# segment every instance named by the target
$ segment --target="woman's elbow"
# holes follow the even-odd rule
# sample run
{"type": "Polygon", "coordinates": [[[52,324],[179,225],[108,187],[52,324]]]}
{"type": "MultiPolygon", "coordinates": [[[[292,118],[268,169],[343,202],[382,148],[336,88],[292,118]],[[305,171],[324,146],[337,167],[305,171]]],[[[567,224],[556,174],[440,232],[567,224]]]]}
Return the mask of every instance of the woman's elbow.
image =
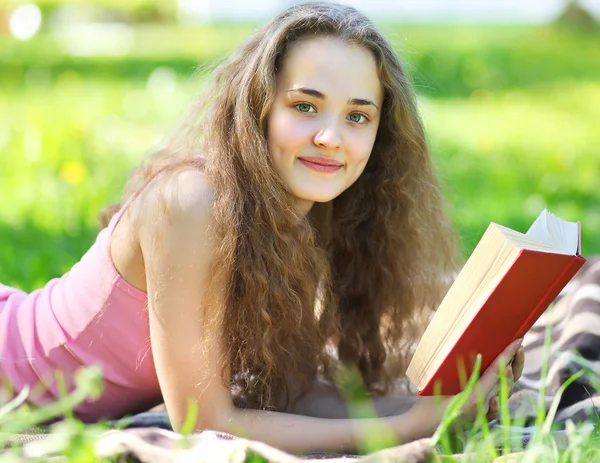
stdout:
{"type": "Polygon", "coordinates": [[[235,406],[231,406],[211,407],[202,409],[197,403],[193,403],[184,411],[177,411],[169,412],[169,417],[173,431],[180,433],[199,432],[210,430],[224,432],[231,432],[232,424],[234,420],[235,406]]]}

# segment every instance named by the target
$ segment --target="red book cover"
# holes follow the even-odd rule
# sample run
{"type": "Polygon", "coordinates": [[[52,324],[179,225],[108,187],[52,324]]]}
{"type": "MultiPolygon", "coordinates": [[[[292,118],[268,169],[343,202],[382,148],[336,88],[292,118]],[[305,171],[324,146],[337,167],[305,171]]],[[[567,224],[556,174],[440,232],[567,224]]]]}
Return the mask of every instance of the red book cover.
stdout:
{"type": "Polygon", "coordinates": [[[466,380],[470,377],[477,353],[482,354],[481,374],[496,357],[514,340],[523,336],[554,300],[586,261],[582,256],[565,255],[522,249],[511,266],[463,332],[447,356],[443,360],[430,381],[417,393],[424,396],[437,394],[454,395],[462,391],[460,376],[461,368],[465,373],[466,380]]]}

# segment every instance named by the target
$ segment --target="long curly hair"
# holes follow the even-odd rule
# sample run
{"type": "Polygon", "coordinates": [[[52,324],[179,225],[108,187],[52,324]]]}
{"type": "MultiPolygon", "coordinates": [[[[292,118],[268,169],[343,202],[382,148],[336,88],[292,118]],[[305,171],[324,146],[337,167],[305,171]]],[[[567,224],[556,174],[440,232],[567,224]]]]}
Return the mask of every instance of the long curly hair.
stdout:
{"type": "MultiPolygon", "coordinates": [[[[207,155],[203,167],[216,194],[211,213],[218,244],[213,262],[213,277],[207,287],[214,313],[218,313],[228,355],[224,373],[238,406],[281,409],[307,389],[311,379],[320,374],[331,379],[341,364],[356,367],[367,389],[374,394],[385,394],[403,374],[427,317],[436,308],[447,289],[448,277],[456,268],[455,235],[448,220],[410,82],[394,50],[370,20],[351,6],[320,2],[299,4],[286,10],[253,35],[212,72],[210,87],[200,96],[171,140],[131,176],[124,194],[128,198],[164,166],[191,163],[191,153],[203,152],[207,155]],[[329,203],[316,203],[306,218],[295,213],[294,201],[273,168],[266,140],[266,121],[275,96],[277,74],[289,48],[298,40],[320,36],[332,37],[368,49],[375,58],[384,96],[379,128],[368,164],[357,182],[329,203]]],[[[116,208],[104,215],[105,221],[116,208]]]]}

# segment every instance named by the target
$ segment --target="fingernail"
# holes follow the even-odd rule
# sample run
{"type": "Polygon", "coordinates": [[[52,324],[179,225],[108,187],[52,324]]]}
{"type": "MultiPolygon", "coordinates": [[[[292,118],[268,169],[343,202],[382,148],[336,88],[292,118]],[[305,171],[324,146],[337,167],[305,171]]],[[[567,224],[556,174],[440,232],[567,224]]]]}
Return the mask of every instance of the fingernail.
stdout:
{"type": "Polygon", "coordinates": [[[514,341],[514,346],[518,348],[518,347],[522,346],[522,345],[524,338],[519,338],[514,341]]]}

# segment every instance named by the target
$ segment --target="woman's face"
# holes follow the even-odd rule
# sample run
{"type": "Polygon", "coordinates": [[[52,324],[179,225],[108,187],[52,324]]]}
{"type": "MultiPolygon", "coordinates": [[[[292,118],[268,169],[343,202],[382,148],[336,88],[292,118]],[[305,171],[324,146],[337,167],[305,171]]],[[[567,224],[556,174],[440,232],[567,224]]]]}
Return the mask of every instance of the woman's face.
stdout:
{"type": "Polygon", "coordinates": [[[378,128],[383,100],[383,92],[378,76],[375,60],[371,52],[357,45],[350,45],[333,38],[319,37],[297,42],[289,50],[278,73],[275,101],[268,117],[267,141],[275,170],[282,179],[288,191],[297,198],[303,211],[307,212],[314,202],[326,202],[332,200],[353,184],[364,170],[372,149],[378,128]]]}

